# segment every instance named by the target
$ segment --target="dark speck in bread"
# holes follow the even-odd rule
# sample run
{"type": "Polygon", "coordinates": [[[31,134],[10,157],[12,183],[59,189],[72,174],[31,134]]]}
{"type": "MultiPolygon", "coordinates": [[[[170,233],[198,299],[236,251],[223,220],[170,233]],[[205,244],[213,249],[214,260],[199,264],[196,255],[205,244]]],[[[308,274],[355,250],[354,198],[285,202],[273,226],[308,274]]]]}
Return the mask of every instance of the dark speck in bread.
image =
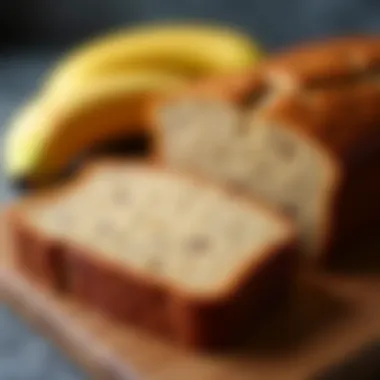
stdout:
{"type": "Polygon", "coordinates": [[[147,260],[146,267],[155,272],[159,272],[162,268],[162,262],[159,257],[155,256],[153,257],[151,257],[147,260]]]}
{"type": "Polygon", "coordinates": [[[60,212],[58,213],[57,214],[55,220],[58,226],[62,227],[67,228],[73,227],[74,223],[74,219],[70,213],[68,212],[60,212]]]}
{"type": "Polygon", "coordinates": [[[207,236],[201,235],[197,235],[190,237],[187,243],[188,252],[196,254],[203,254],[210,246],[210,240],[207,236]]]}
{"type": "Polygon", "coordinates": [[[128,201],[130,197],[130,195],[127,189],[125,188],[117,187],[113,190],[112,195],[112,201],[116,204],[123,204],[128,203],[128,201]]]}
{"type": "Polygon", "coordinates": [[[285,215],[289,217],[294,218],[296,217],[298,212],[297,208],[295,204],[291,204],[289,203],[282,206],[282,209],[285,215]]]}
{"type": "Polygon", "coordinates": [[[232,179],[229,181],[229,185],[233,191],[239,194],[244,194],[247,190],[247,185],[244,179],[232,179]]]}
{"type": "Polygon", "coordinates": [[[296,154],[294,143],[291,141],[286,141],[285,139],[281,139],[276,141],[276,145],[275,149],[276,151],[280,156],[280,157],[286,160],[290,160],[290,159],[294,158],[295,152],[296,154]]]}
{"type": "Polygon", "coordinates": [[[94,231],[97,236],[108,235],[109,235],[116,232],[111,222],[104,220],[100,220],[95,226],[95,231],[94,231]]]}

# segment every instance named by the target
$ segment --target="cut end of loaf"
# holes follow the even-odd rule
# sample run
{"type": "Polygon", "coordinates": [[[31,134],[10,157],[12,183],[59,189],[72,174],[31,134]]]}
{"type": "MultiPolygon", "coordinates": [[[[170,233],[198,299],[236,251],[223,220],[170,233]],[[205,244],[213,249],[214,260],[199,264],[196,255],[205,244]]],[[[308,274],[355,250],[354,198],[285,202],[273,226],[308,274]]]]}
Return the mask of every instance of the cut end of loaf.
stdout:
{"type": "Polygon", "coordinates": [[[232,104],[214,99],[183,99],[165,106],[160,111],[158,118],[160,141],[159,153],[166,164],[180,170],[186,170],[220,182],[258,198],[295,220],[301,232],[301,243],[304,251],[312,254],[318,251],[326,236],[326,199],[331,181],[328,159],[323,151],[313,145],[304,137],[279,121],[275,122],[260,118],[262,107],[252,111],[242,110],[232,104]]]}
{"type": "Polygon", "coordinates": [[[171,286],[182,291],[202,295],[219,294],[235,285],[245,268],[253,268],[276,249],[289,242],[292,232],[287,223],[261,207],[233,196],[218,188],[172,172],[139,164],[120,164],[99,165],[80,183],[41,201],[31,202],[22,209],[28,224],[50,238],[67,242],[86,249],[90,255],[140,275],[171,286]]]}

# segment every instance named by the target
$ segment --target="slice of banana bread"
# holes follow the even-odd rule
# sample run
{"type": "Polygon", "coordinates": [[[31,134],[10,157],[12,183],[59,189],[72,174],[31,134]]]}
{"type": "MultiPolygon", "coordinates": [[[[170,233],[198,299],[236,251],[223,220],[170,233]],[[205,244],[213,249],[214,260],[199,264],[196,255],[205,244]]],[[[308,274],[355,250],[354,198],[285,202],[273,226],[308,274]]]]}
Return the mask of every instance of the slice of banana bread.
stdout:
{"type": "Polygon", "coordinates": [[[254,317],[263,313],[267,302],[277,301],[280,294],[289,290],[296,266],[295,235],[288,222],[260,205],[237,197],[213,185],[160,168],[136,163],[108,162],[96,165],[67,188],[24,201],[14,207],[9,214],[17,261],[20,268],[41,279],[51,287],[73,294],[83,301],[113,316],[164,334],[185,345],[199,347],[230,343],[245,337],[254,317]]]}
{"type": "MultiPolygon", "coordinates": [[[[380,40],[369,40],[367,45],[358,45],[357,40],[330,43],[324,48],[318,45],[309,49],[301,48],[285,56],[274,59],[258,73],[262,82],[273,83],[274,74],[282,75],[282,82],[278,79],[277,88],[288,89],[279,96],[272,90],[258,102],[246,103],[243,108],[237,95],[233,100],[223,93],[217,96],[210,91],[191,92],[163,102],[155,109],[158,158],[171,167],[195,173],[231,186],[252,195],[290,215],[296,222],[300,231],[302,248],[308,254],[321,259],[321,253],[331,252],[344,240],[378,221],[380,216],[380,204],[378,195],[380,184],[377,174],[380,170],[380,83],[373,70],[379,57],[373,49],[375,41],[380,48],[380,40]],[[332,60],[335,54],[341,57],[345,51],[346,61],[340,59],[341,71],[336,70],[334,82],[325,58],[332,60]],[[298,67],[300,55],[307,66],[302,70],[292,70],[291,61],[298,67]],[[352,74],[360,72],[361,76],[351,81],[352,74]],[[325,72],[326,82],[321,81],[325,72]],[[370,80],[364,73],[371,73],[370,80]],[[284,86],[284,77],[288,84],[284,86]]],[[[215,87],[228,94],[228,89],[217,83],[215,87]]],[[[249,84],[252,80],[252,73],[246,78],[249,84]]],[[[252,86],[254,93],[258,93],[258,86],[252,86]]]]}

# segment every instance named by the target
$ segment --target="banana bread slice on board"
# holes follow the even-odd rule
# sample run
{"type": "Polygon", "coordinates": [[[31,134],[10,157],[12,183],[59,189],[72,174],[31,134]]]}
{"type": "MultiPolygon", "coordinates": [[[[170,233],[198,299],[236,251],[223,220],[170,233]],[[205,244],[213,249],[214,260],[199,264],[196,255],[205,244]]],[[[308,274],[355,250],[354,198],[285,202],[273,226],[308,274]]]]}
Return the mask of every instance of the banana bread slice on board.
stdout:
{"type": "Polygon", "coordinates": [[[288,293],[291,287],[297,266],[296,239],[293,228],[287,220],[257,203],[235,196],[220,188],[157,166],[148,166],[144,164],[106,161],[92,166],[75,182],[62,189],[54,190],[17,204],[8,212],[18,267],[63,293],[72,294],[85,303],[120,320],[133,323],[188,347],[199,348],[213,348],[240,342],[246,338],[257,318],[288,293]]]}
{"type": "MultiPolygon", "coordinates": [[[[246,75],[254,94],[267,94],[241,106],[241,95],[247,96],[247,88],[239,84],[239,92],[230,91],[217,79],[214,92],[210,90],[211,84],[198,91],[190,91],[174,98],[164,100],[154,107],[157,158],[169,166],[210,178],[252,195],[290,215],[296,223],[300,232],[302,250],[310,257],[321,259],[338,247],[350,235],[364,231],[380,219],[379,181],[380,160],[380,77],[376,72],[380,56],[380,39],[359,39],[331,40],[331,42],[303,47],[273,59],[257,73],[256,81],[252,80],[252,72],[246,75]],[[339,65],[332,71],[328,62],[335,62],[335,56],[339,65]],[[283,78],[274,84],[274,77],[283,78]]],[[[243,79],[234,82],[230,79],[226,83],[236,90],[236,83],[244,83],[243,79]]]]}

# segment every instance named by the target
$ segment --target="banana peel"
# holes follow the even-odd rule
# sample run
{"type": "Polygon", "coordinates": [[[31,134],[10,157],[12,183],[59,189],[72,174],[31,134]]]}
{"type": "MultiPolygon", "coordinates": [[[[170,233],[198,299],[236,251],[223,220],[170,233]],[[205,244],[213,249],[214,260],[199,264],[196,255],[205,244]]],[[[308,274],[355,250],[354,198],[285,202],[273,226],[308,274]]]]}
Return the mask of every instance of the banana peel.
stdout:
{"type": "Polygon", "coordinates": [[[74,92],[68,91],[65,96],[54,97],[42,96],[26,105],[22,111],[17,114],[6,137],[5,152],[5,167],[6,175],[13,181],[23,180],[35,187],[47,184],[55,178],[78,155],[89,147],[103,141],[130,135],[141,130],[142,126],[147,125],[147,115],[146,108],[151,99],[158,95],[182,89],[187,83],[182,77],[146,72],[139,75],[111,75],[92,81],[91,86],[79,88],[74,92]]]}
{"type": "Polygon", "coordinates": [[[71,82],[77,83],[81,81],[85,83],[105,74],[115,74],[142,69],[145,70],[154,69],[162,72],[194,78],[213,75],[217,76],[244,69],[253,65],[261,58],[261,51],[257,44],[245,35],[227,27],[197,24],[159,24],[148,26],[144,26],[121,30],[93,40],[81,46],[71,53],[55,68],[47,79],[44,87],[46,91],[51,93],[63,87],[70,87],[71,82]]]}

